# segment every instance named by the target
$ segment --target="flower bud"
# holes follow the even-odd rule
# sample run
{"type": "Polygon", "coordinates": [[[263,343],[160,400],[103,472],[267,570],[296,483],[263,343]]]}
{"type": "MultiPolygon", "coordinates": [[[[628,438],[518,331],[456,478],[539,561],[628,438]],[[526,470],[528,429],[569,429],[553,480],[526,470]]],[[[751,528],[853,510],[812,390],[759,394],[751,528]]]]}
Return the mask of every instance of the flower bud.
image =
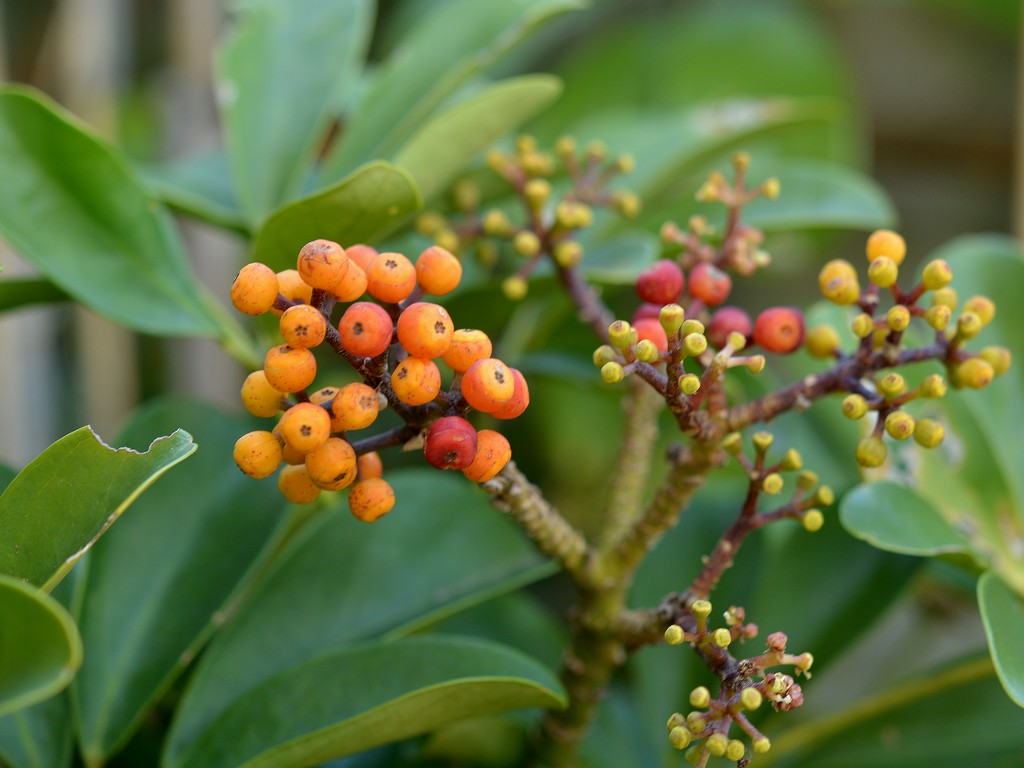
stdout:
{"type": "Polygon", "coordinates": [[[936,290],[947,287],[953,279],[953,272],[946,261],[938,259],[929,263],[924,269],[922,276],[922,283],[927,290],[936,290]]]}
{"type": "Polygon", "coordinates": [[[925,448],[933,448],[938,446],[942,441],[944,437],[944,428],[942,424],[930,419],[921,419],[916,423],[913,435],[915,442],[925,448]]]}

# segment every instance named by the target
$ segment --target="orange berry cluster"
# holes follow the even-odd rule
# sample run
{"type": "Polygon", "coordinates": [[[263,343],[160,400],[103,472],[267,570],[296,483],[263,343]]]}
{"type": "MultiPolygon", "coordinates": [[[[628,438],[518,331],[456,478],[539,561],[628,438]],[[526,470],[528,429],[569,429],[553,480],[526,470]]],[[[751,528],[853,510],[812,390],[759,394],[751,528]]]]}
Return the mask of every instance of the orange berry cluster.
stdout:
{"type": "Polygon", "coordinates": [[[383,466],[376,448],[406,442],[422,433],[425,459],[434,467],[460,470],[472,481],[484,482],[496,476],[512,457],[508,441],[496,430],[476,430],[464,416],[471,408],[504,420],[518,417],[529,405],[529,391],[523,373],[492,356],[492,342],[482,330],[457,329],[444,306],[419,300],[424,294],[445,295],[457,288],[463,271],[459,259],[439,245],[425,249],[414,263],[401,253],[379,252],[365,244],[344,248],[329,240],[314,240],[300,250],[296,269],[276,272],[260,262],[243,266],[231,288],[231,301],[238,310],[249,315],[276,313],[283,343],[267,351],[263,368],[248,375],[241,389],[242,404],[252,415],[269,418],[283,412],[274,429],[252,431],[237,440],[233,457],[241,470],[255,479],[268,477],[284,464],[277,481],[281,494],[294,503],[312,503],[322,491],[348,490],[348,504],[354,516],[369,523],[390,511],[395,503],[394,490],[382,476],[383,466]],[[362,376],[363,381],[308,392],[318,374],[314,349],[326,343],[362,376]],[[373,425],[382,409],[390,407],[401,416],[406,426],[375,437],[352,442],[347,434],[373,425]],[[452,372],[451,385],[445,391],[438,359],[452,372]],[[336,323],[331,315],[338,304],[346,304],[336,323]]]}

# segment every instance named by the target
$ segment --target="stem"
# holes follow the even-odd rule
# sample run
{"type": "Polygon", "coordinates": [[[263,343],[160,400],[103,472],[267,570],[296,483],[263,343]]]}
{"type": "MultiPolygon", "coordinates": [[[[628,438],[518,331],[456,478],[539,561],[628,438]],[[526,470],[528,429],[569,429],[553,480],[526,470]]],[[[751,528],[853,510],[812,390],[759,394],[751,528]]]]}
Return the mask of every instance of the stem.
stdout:
{"type": "Polygon", "coordinates": [[[558,267],[557,272],[560,280],[573,303],[577,306],[581,320],[589,325],[599,340],[605,344],[608,340],[608,327],[615,319],[614,315],[599,297],[595,291],[584,279],[578,268],[572,267],[558,267]]]}

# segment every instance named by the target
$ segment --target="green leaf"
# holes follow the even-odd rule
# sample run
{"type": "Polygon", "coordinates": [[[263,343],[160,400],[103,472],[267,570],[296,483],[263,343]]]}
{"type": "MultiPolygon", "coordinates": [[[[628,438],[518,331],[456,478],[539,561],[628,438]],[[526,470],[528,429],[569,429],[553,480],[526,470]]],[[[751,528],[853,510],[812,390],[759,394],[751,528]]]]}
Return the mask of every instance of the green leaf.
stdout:
{"type": "Polygon", "coordinates": [[[1024,636],[1024,599],[1013,591],[996,573],[989,571],[980,576],[977,588],[978,600],[993,662],[1006,694],[1019,706],[1024,707],[1024,645],[1021,641],[1024,636]]]}
{"type": "Polygon", "coordinates": [[[280,768],[313,764],[426,732],[461,719],[525,707],[564,707],[565,697],[555,675],[532,659],[499,645],[465,638],[429,636],[361,647],[333,649],[266,680],[249,694],[235,701],[187,751],[178,751],[174,742],[163,764],[168,768],[215,768],[243,764],[252,768],[280,768]]]}
{"type": "Polygon", "coordinates": [[[14,577],[0,574],[0,663],[0,716],[39,702],[57,693],[70,683],[82,660],[82,643],[73,619],[57,601],[41,590],[14,577]]]}
{"type": "Polygon", "coordinates": [[[126,742],[149,707],[166,689],[224,617],[229,602],[280,521],[284,502],[270,481],[256,482],[238,472],[231,455],[235,439],[252,428],[249,421],[223,414],[211,407],[186,401],[162,401],[135,415],[118,440],[127,445],[144,445],[148,435],[172,429],[174,425],[186,426],[202,448],[197,455],[147,492],[126,516],[99,541],[89,555],[86,586],[81,596],[77,614],[87,654],[71,692],[82,751],[97,764],[126,742]]]}
{"type": "Polygon", "coordinates": [[[0,234],[54,284],[97,313],[137,330],[158,335],[216,335],[219,326],[203,301],[169,215],[148,198],[142,183],[122,156],[91,134],[79,121],[38,93],[18,85],[0,90],[0,167],[4,167],[4,183],[0,187],[0,234]]]}
{"type": "Polygon", "coordinates": [[[366,242],[375,243],[420,206],[420,197],[412,178],[403,170],[384,162],[373,162],[359,169],[345,179],[308,197],[295,201],[275,211],[257,233],[253,247],[253,258],[277,269],[294,268],[295,260],[302,246],[314,239],[325,238],[347,245],[366,242]]]}
{"type": "Polygon", "coordinates": [[[189,157],[170,164],[140,166],[139,170],[152,195],[171,207],[200,219],[243,234],[248,234],[249,229],[236,197],[227,157],[223,150],[219,149],[199,152],[189,157]]]}
{"type": "Polygon", "coordinates": [[[942,516],[940,512],[925,498],[913,490],[890,481],[863,484],[845,496],[840,505],[840,516],[843,524],[851,534],[885,550],[912,555],[923,556],[969,552],[967,542],[942,516]]]}
{"type": "Polygon", "coordinates": [[[538,572],[539,559],[515,526],[491,509],[483,493],[461,478],[431,470],[396,471],[390,475],[398,503],[386,518],[369,527],[338,511],[311,522],[294,538],[233,621],[219,633],[202,658],[179,709],[168,744],[169,755],[185,754],[222,714],[269,679],[328,650],[372,638],[404,634],[489,597],[547,573],[547,566],[538,572]]]}
{"type": "MultiPolygon", "coordinates": [[[[893,225],[896,218],[894,208],[882,188],[875,182],[859,172],[830,163],[807,161],[802,162],[788,161],[775,174],[781,184],[781,193],[778,199],[758,198],[744,208],[744,222],[767,232],[820,228],[876,229],[893,225]]],[[[758,164],[758,177],[762,178],[773,175],[758,164]]]]}
{"type": "Polygon", "coordinates": [[[8,466],[0,464],[0,495],[16,476],[17,472],[8,466]]]}
{"type": "Polygon", "coordinates": [[[68,301],[69,297],[67,293],[46,279],[24,278],[20,279],[6,279],[0,280],[0,311],[9,311],[23,306],[42,303],[52,303],[68,301]]]}
{"type": "Polygon", "coordinates": [[[63,695],[58,695],[0,718],[0,764],[9,764],[11,768],[63,768],[70,765],[73,751],[67,698],[63,695]]]}
{"type": "Polygon", "coordinates": [[[408,171],[416,181],[424,200],[428,201],[445,189],[461,172],[470,159],[549,104],[560,94],[561,86],[557,79],[547,75],[530,75],[500,81],[434,115],[410,137],[394,155],[394,162],[408,171]]]}
{"type": "Polygon", "coordinates": [[[325,3],[318,0],[280,0],[276,2],[249,3],[239,10],[241,16],[218,53],[216,61],[220,113],[224,126],[226,148],[238,200],[249,222],[254,225],[297,190],[305,181],[313,161],[317,143],[322,140],[338,104],[345,102],[360,73],[372,23],[374,4],[368,0],[337,0],[325,3]]]}
{"type": "Polygon", "coordinates": [[[197,447],[189,434],[179,430],[168,436],[154,440],[145,454],[126,448],[114,449],[102,442],[89,427],[83,427],[58,440],[35,459],[11,482],[0,498],[0,571],[50,591],[135,499],[167,470],[193,453],[197,447]]]}
{"type": "Polygon", "coordinates": [[[580,0],[519,0],[512,2],[480,4],[477,0],[455,0],[451,2],[435,3],[431,13],[417,23],[371,80],[362,98],[350,114],[345,134],[326,159],[319,176],[322,184],[334,182],[362,163],[373,158],[390,157],[468,80],[492,64],[545,22],[559,14],[582,7],[580,0]]]}

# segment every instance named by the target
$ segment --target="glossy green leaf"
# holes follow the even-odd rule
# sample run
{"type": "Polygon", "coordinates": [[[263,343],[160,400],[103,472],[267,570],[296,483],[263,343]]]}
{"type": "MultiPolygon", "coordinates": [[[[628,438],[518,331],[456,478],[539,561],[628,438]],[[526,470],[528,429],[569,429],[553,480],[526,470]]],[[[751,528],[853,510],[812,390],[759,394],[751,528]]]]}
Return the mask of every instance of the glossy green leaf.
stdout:
{"type": "Polygon", "coordinates": [[[461,172],[470,159],[549,104],[560,94],[561,86],[557,79],[547,75],[530,75],[500,81],[434,115],[422,125],[394,155],[394,162],[413,175],[424,199],[428,201],[445,189],[461,172]]]}
{"type": "Polygon", "coordinates": [[[70,718],[66,696],[58,695],[0,718],[0,764],[8,765],[12,768],[63,768],[70,765],[73,748],[70,727],[70,718]]]}
{"type": "Polygon", "coordinates": [[[301,664],[326,650],[376,637],[405,634],[460,609],[547,573],[547,566],[538,572],[539,559],[516,527],[490,507],[484,494],[462,478],[428,469],[389,473],[397,498],[395,509],[375,525],[363,525],[341,510],[311,522],[291,542],[234,620],[219,633],[204,655],[179,708],[167,749],[172,756],[188,752],[220,715],[271,678],[301,664]]]}
{"type": "MultiPolygon", "coordinates": [[[[775,175],[780,181],[782,191],[777,199],[758,198],[744,208],[744,222],[767,232],[807,229],[840,228],[869,230],[893,225],[896,218],[894,208],[882,188],[868,177],[850,169],[828,163],[790,161],[780,167],[775,175]]],[[[764,177],[771,174],[758,165],[759,176],[764,177]]]]}
{"type": "Polygon", "coordinates": [[[489,3],[483,12],[479,0],[456,0],[434,4],[429,15],[420,20],[371,79],[363,96],[352,111],[344,136],[328,156],[320,173],[321,184],[328,184],[342,178],[354,168],[370,159],[391,156],[469,79],[492,64],[545,22],[555,16],[582,6],[580,0],[517,0],[513,2],[489,3]]]}
{"type": "Polygon", "coordinates": [[[68,685],[82,661],[82,643],[73,619],[57,601],[41,590],[12,576],[0,574],[0,698],[0,715],[5,715],[50,697],[68,685]]]}
{"type": "Polygon", "coordinates": [[[0,233],[28,261],[60,288],[97,313],[129,327],[157,335],[216,335],[218,324],[201,297],[170,217],[146,195],[145,187],[123,157],[93,135],[79,121],[41,95],[25,87],[9,86],[0,93],[0,167],[4,167],[4,183],[0,187],[0,233]]]}
{"type": "Polygon", "coordinates": [[[922,556],[968,552],[967,542],[942,516],[941,512],[925,498],[910,488],[888,481],[863,484],[845,496],[840,505],[840,515],[843,524],[850,533],[882,549],[907,554],[922,556]]]}
{"type": "Polygon", "coordinates": [[[96,762],[116,751],[130,736],[149,707],[164,691],[224,617],[227,605],[281,520],[284,503],[271,481],[256,482],[238,472],[231,455],[235,440],[253,427],[249,421],[226,415],[210,407],[186,401],[161,401],[135,416],[118,439],[125,445],[145,445],[146,436],[183,425],[202,447],[188,463],[176,469],[135,503],[132,510],[98,542],[89,556],[86,587],[80,597],[77,616],[88,654],[71,691],[77,721],[76,728],[83,753],[96,762]]]}
{"type": "Polygon", "coordinates": [[[1012,590],[996,573],[989,571],[980,576],[977,588],[978,600],[993,661],[1000,680],[1008,696],[1020,706],[1024,708],[1024,642],[1024,598],[1012,590]]]}
{"type": "Polygon", "coordinates": [[[284,768],[318,764],[325,760],[416,735],[464,718],[526,707],[564,707],[564,695],[555,675],[537,662],[500,645],[456,637],[427,636],[361,647],[333,649],[267,679],[246,696],[239,699],[186,751],[179,751],[173,742],[164,762],[165,768],[216,768],[243,764],[252,768],[284,768]]]}
{"type": "Polygon", "coordinates": [[[172,208],[222,227],[244,234],[248,232],[248,225],[238,203],[226,154],[219,149],[200,152],[176,162],[162,165],[148,165],[140,167],[140,172],[151,193],[172,208]]]}
{"type": "Polygon", "coordinates": [[[7,311],[34,304],[63,302],[69,299],[68,294],[49,280],[30,278],[20,279],[0,279],[0,311],[7,311]]]}
{"type": "Polygon", "coordinates": [[[15,470],[5,465],[0,464],[0,495],[4,491],[17,474],[15,470]]]}
{"type": "Polygon", "coordinates": [[[307,197],[288,204],[273,213],[257,233],[253,247],[253,258],[277,269],[293,268],[299,250],[309,241],[320,238],[329,239],[347,245],[366,242],[375,243],[420,206],[420,196],[412,178],[403,170],[384,162],[373,162],[361,168],[342,181],[307,197]]]}
{"type": "Polygon", "coordinates": [[[129,448],[114,449],[102,442],[89,427],[83,427],[58,440],[35,459],[11,482],[0,498],[0,571],[50,591],[139,495],[167,470],[192,454],[197,448],[191,436],[182,430],[155,440],[144,454],[129,448]]]}
{"type": "Polygon", "coordinates": [[[217,55],[218,102],[224,127],[226,149],[234,181],[235,192],[248,221],[255,225],[302,186],[313,163],[317,142],[322,141],[337,106],[345,101],[359,76],[372,25],[374,5],[370,0],[337,0],[325,3],[318,0],[284,0],[276,2],[250,3],[239,9],[240,17],[217,55]]]}

